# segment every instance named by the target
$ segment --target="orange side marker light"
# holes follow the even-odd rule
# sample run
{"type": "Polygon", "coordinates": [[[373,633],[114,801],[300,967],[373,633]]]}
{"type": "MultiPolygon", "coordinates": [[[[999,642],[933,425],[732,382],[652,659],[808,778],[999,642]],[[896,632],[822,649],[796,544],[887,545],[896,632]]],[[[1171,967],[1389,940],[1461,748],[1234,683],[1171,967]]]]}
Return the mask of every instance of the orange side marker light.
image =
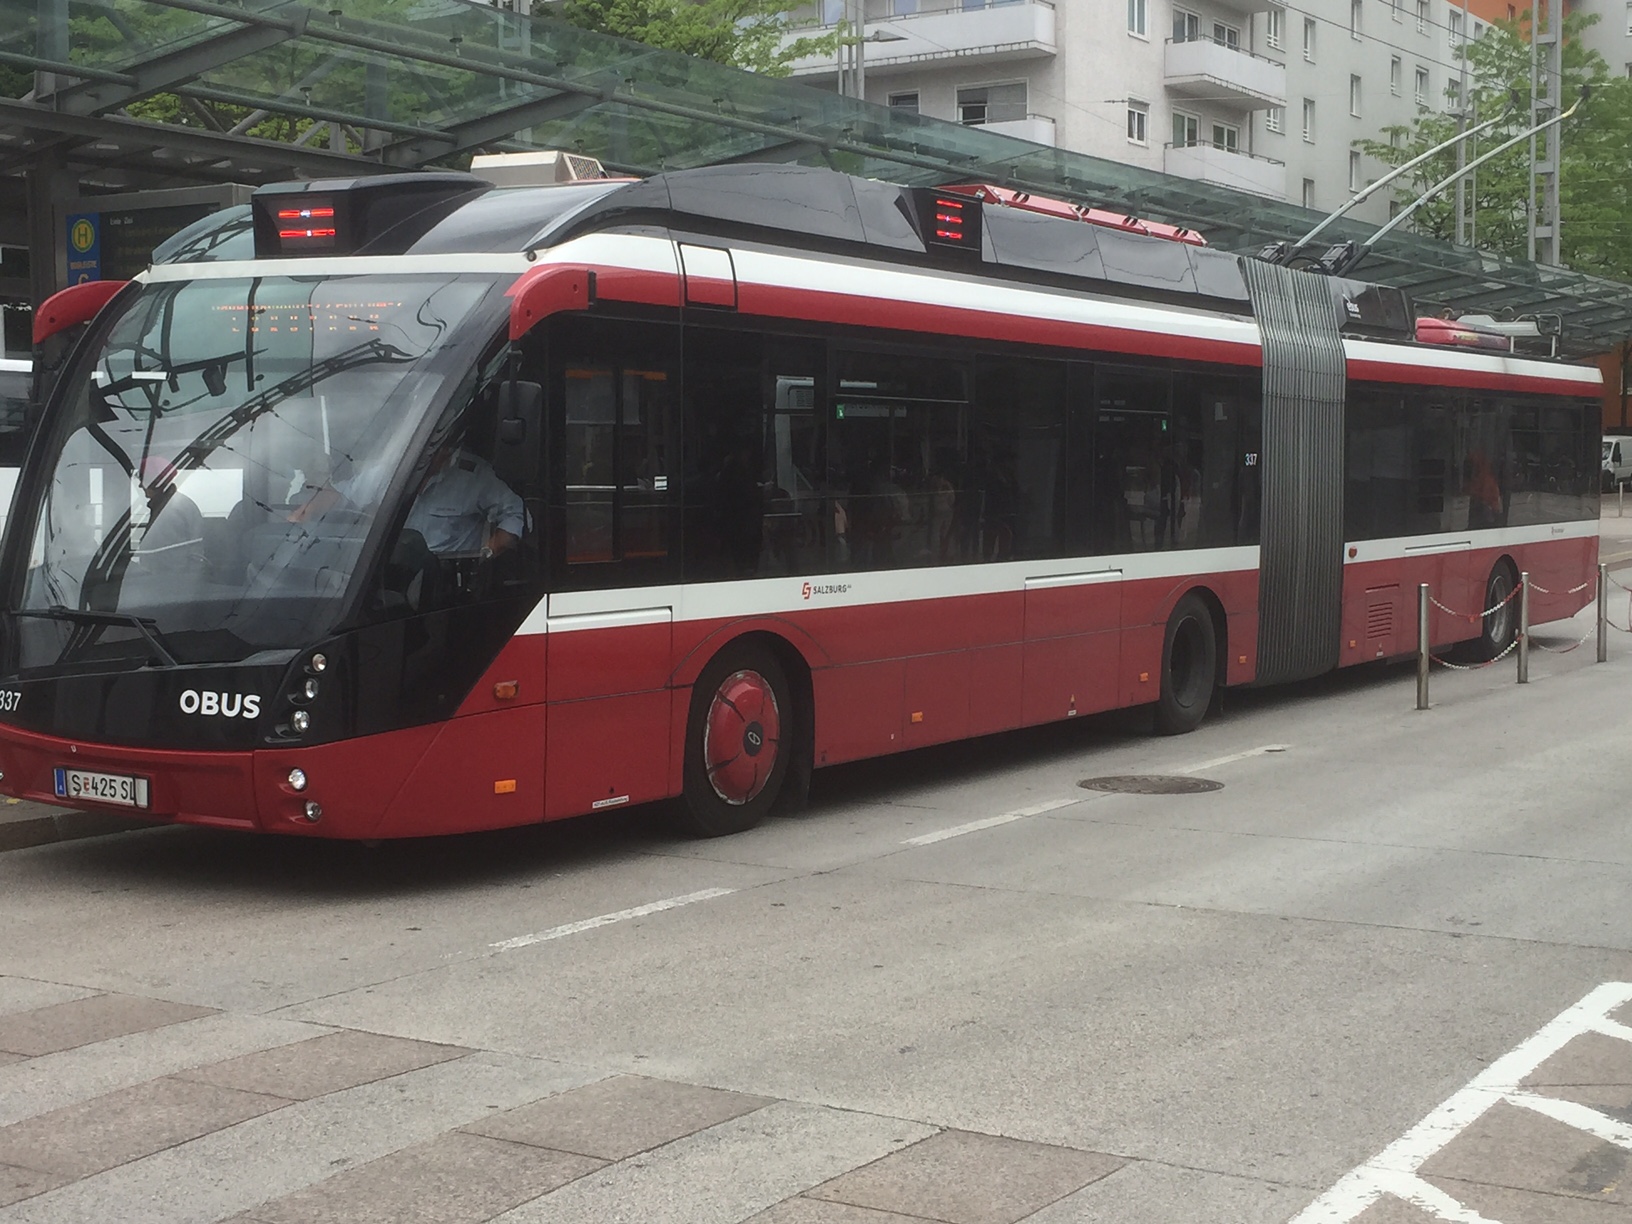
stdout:
{"type": "Polygon", "coordinates": [[[494,794],[512,794],[516,792],[517,788],[517,783],[515,779],[508,779],[504,780],[495,780],[494,785],[494,794]]]}

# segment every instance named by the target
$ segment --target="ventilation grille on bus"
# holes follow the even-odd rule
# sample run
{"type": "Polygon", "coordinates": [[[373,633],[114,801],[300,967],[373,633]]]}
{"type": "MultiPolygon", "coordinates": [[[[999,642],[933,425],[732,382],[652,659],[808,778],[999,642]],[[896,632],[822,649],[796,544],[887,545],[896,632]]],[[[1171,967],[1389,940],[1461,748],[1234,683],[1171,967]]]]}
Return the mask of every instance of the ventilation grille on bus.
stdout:
{"type": "Polygon", "coordinates": [[[1393,636],[1394,630],[1394,608],[1392,603],[1385,602],[1369,605],[1367,617],[1367,639],[1376,639],[1393,636]]]}

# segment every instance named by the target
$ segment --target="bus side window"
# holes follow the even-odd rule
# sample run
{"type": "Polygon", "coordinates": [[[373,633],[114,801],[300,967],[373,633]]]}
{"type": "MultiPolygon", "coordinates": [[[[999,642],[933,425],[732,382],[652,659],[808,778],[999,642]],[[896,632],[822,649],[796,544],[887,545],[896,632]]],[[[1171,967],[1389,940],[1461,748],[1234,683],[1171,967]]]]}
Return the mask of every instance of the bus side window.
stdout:
{"type": "Polygon", "coordinates": [[[1008,482],[1015,470],[996,462],[979,477],[971,471],[968,368],[944,355],[840,351],[834,355],[829,480],[833,494],[835,568],[875,570],[1012,558],[1018,492],[1008,482]]]}
{"type": "Polygon", "coordinates": [[[1067,366],[1063,362],[1028,359],[994,358],[976,361],[976,411],[968,476],[962,487],[966,496],[982,499],[992,509],[1002,554],[1022,558],[1057,556],[1064,550],[1063,511],[1066,494],[1065,457],[1067,366]]]}
{"type": "Polygon", "coordinates": [[[1167,370],[1103,364],[1096,368],[1095,463],[1095,528],[1101,552],[1139,551],[1177,547],[1181,525],[1185,477],[1182,448],[1173,437],[1170,376],[1167,370]]]}
{"type": "Polygon", "coordinates": [[[557,577],[568,587],[585,587],[610,582],[631,585],[664,581],[673,572],[673,507],[678,499],[676,452],[676,329],[614,320],[565,316],[550,326],[551,391],[551,554],[557,577]],[[615,579],[599,570],[608,564],[622,567],[615,579]]]}

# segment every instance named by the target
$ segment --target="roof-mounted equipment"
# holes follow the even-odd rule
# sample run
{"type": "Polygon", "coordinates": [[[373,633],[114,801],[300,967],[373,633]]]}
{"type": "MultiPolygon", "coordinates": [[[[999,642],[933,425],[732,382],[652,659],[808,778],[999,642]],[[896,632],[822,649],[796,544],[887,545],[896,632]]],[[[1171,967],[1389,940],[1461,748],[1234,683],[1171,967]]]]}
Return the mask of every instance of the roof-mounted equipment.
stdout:
{"type": "Polygon", "coordinates": [[[1034,196],[1029,193],[987,184],[960,184],[943,187],[938,191],[971,196],[980,201],[1104,227],[1199,246],[1207,246],[1205,238],[1197,231],[1058,200],[1034,196]]]}
{"type": "Polygon", "coordinates": [[[251,197],[257,258],[270,258],[354,254],[398,224],[436,205],[486,192],[490,184],[471,175],[454,172],[435,172],[274,184],[260,188],[251,197]]]}
{"type": "Polygon", "coordinates": [[[472,158],[471,173],[496,187],[542,186],[609,178],[602,164],[596,158],[555,150],[534,152],[501,154],[479,154],[472,158]]]}

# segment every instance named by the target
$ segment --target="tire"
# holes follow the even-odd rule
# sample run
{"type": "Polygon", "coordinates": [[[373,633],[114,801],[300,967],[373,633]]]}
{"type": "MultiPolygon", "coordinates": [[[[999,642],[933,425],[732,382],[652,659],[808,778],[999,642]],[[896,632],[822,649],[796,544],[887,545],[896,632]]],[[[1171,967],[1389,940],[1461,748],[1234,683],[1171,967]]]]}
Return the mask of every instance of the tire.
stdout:
{"type": "Polygon", "coordinates": [[[1155,708],[1155,724],[1158,732],[1167,735],[1189,733],[1200,724],[1212,702],[1217,683],[1218,646],[1215,626],[1209,608],[1200,597],[1190,593],[1179,601],[1167,624],[1162,654],[1160,695],[1155,708]]]}
{"type": "Polygon", "coordinates": [[[1508,598],[1517,585],[1517,578],[1510,564],[1504,560],[1496,562],[1487,581],[1483,609],[1496,609],[1483,616],[1481,634],[1472,650],[1477,661],[1488,661],[1497,657],[1510,647],[1516,636],[1518,620],[1517,598],[1508,598]]]}
{"type": "Polygon", "coordinates": [[[685,740],[684,787],[680,824],[687,832],[700,837],[716,837],[744,831],[760,823],[776,802],[787,777],[795,743],[796,708],[784,668],[773,653],[763,645],[747,644],[728,647],[705,668],[693,688],[685,740]]]}

